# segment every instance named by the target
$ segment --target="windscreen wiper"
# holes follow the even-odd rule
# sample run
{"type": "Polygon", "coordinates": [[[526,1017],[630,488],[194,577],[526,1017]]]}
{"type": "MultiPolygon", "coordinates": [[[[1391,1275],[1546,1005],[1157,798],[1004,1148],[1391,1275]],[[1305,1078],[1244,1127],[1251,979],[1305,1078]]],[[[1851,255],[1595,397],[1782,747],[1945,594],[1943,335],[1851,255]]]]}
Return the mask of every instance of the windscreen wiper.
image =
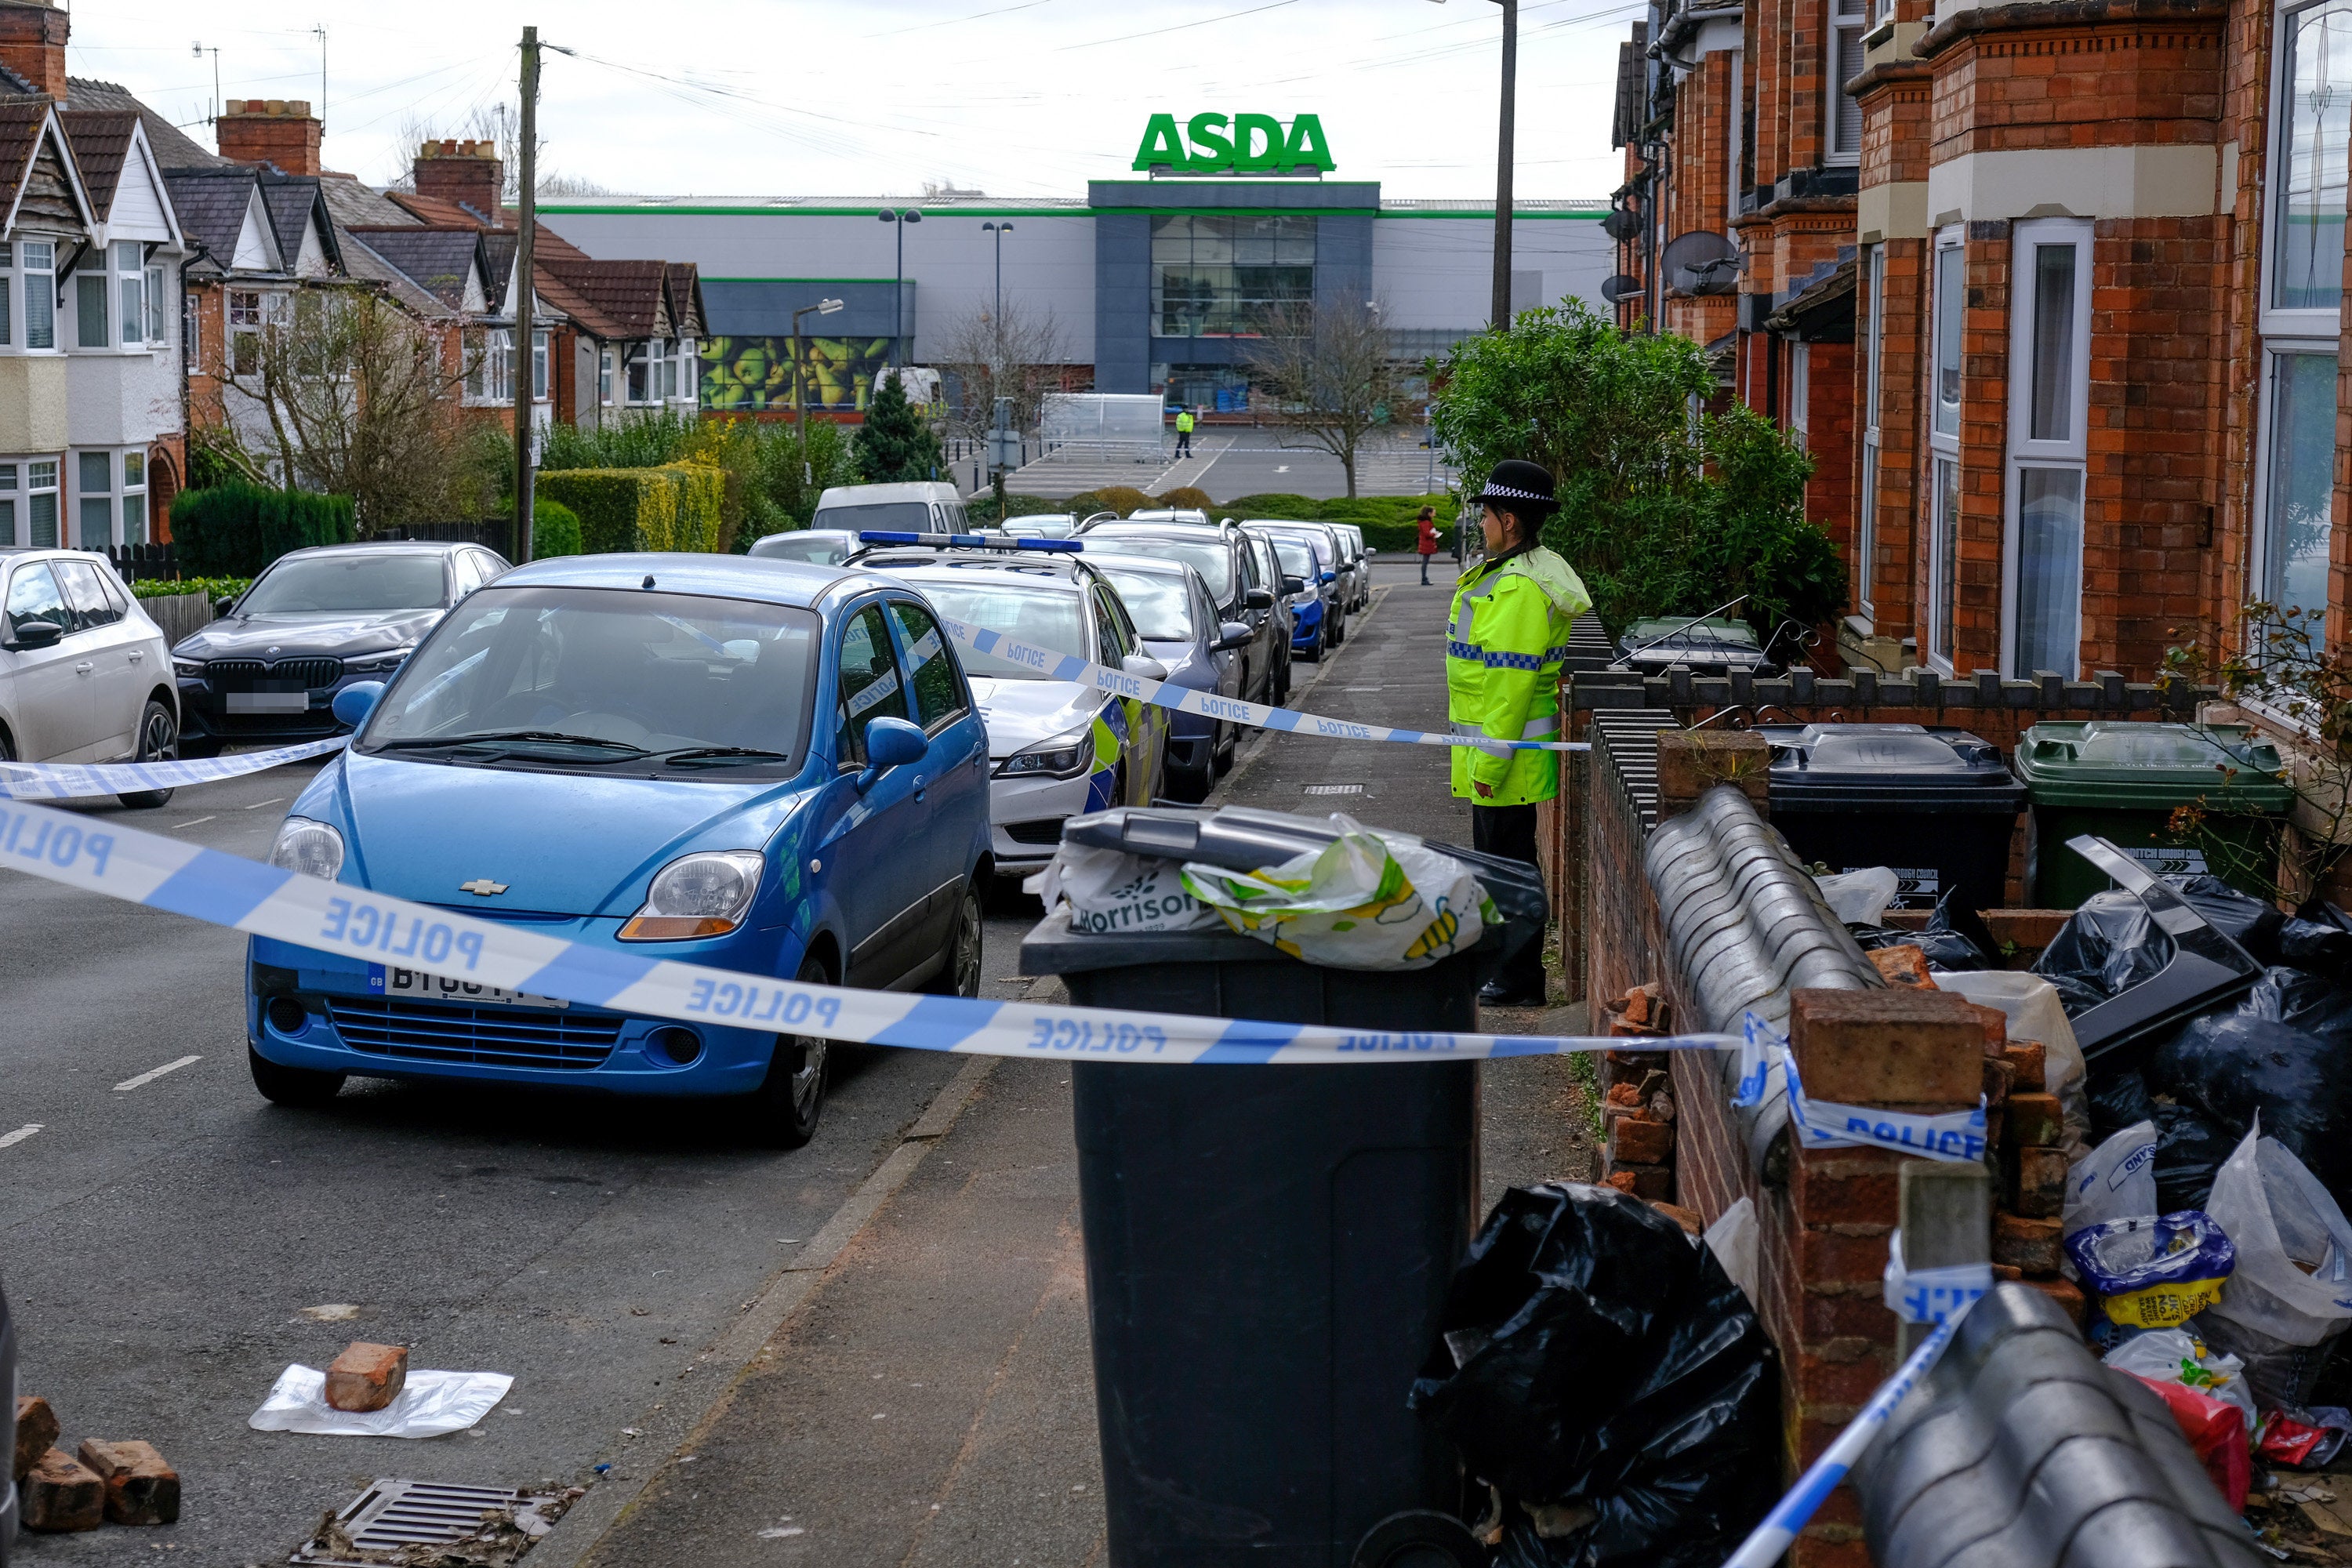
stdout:
{"type": "Polygon", "coordinates": [[[772,750],[735,746],[704,746],[652,753],[650,760],[663,761],[674,764],[694,764],[730,765],[771,760],[788,760],[792,753],[772,750]]]}
{"type": "Polygon", "coordinates": [[[609,739],[540,730],[526,730],[462,734],[454,736],[409,738],[381,742],[370,749],[380,751],[439,749],[506,742],[538,742],[579,745],[627,753],[631,757],[649,755],[645,748],[609,739]]]}

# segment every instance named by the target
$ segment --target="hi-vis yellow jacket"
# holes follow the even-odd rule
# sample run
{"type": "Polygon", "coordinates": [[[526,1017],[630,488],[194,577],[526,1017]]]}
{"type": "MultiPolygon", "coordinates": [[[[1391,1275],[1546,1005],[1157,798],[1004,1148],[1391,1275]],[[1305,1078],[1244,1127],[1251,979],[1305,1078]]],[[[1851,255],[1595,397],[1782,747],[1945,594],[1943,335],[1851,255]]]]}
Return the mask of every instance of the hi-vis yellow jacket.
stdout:
{"type": "MultiPolygon", "coordinates": [[[[1449,622],[1447,653],[1448,715],[1454,733],[1503,740],[1561,740],[1558,704],[1559,678],[1573,618],[1591,607],[1590,595],[1575,574],[1557,553],[1539,546],[1498,564],[1483,561],[1459,578],[1449,622]]],[[[1458,745],[1452,750],[1452,793],[1488,806],[1515,805],[1549,799],[1558,793],[1558,753],[1547,751],[1495,752],[1458,745]],[[1488,785],[1492,794],[1480,796],[1474,786],[1488,785]]]]}

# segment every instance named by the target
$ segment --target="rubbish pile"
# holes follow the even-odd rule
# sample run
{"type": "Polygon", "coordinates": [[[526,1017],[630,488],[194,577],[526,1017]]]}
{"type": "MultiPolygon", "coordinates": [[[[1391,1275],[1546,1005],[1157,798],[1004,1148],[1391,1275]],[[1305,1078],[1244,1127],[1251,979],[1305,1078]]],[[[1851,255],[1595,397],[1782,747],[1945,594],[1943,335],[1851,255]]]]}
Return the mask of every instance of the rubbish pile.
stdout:
{"type": "Polygon", "coordinates": [[[43,1532],[92,1531],[106,1523],[141,1527],[176,1523],[181,1510],[181,1481],[177,1473],[151,1444],[138,1440],[84,1439],[73,1455],[56,1446],[62,1426],[48,1400],[36,1394],[16,1397],[16,1439],[12,1470],[25,1529],[43,1532]]]}

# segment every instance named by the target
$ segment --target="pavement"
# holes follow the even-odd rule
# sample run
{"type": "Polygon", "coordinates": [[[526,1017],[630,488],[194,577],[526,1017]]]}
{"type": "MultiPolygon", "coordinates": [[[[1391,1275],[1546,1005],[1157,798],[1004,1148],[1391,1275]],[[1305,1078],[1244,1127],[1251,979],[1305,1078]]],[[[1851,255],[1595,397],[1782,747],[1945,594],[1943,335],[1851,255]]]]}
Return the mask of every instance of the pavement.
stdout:
{"type": "MultiPolygon", "coordinates": [[[[1008,492],[1057,500],[1118,484],[1156,494],[1184,485],[1201,489],[1221,502],[1248,495],[1280,492],[1322,499],[1348,495],[1345,470],[1337,458],[1274,428],[1212,429],[1195,434],[1192,457],[1176,462],[1172,437],[1163,461],[1154,463],[1075,454],[1045,458],[1006,476],[1008,492]]],[[[1420,495],[1445,488],[1453,476],[1441,453],[1435,462],[1416,436],[1376,439],[1359,451],[1356,494],[1366,496],[1420,495]]]]}

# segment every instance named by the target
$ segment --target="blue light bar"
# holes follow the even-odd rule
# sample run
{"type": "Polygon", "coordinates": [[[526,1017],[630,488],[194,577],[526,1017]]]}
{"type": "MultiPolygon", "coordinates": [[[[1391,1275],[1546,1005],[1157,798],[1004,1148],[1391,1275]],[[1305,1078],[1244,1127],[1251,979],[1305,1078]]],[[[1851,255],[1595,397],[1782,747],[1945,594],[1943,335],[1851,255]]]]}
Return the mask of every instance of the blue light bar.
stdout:
{"type": "Polygon", "coordinates": [[[863,543],[912,545],[920,547],[1017,551],[1022,550],[1063,553],[1083,552],[1083,542],[1010,537],[1002,535],[879,531],[861,531],[857,536],[863,543]]]}

